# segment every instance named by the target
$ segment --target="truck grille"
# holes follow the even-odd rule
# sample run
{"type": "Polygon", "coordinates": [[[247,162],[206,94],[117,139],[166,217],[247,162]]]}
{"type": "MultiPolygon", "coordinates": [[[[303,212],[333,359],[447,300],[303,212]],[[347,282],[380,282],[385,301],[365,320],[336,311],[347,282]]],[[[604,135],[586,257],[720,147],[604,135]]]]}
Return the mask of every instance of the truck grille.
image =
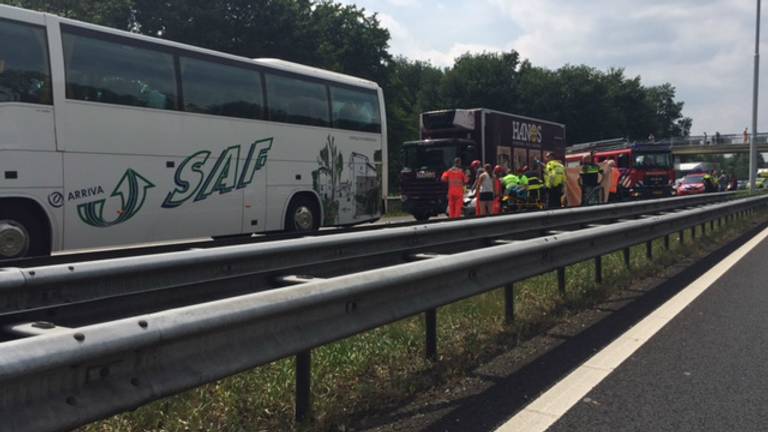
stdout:
{"type": "Polygon", "coordinates": [[[437,198],[441,198],[447,195],[447,184],[435,179],[410,179],[401,183],[401,192],[406,195],[410,199],[416,200],[425,199],[431,200],[437,198]]]}

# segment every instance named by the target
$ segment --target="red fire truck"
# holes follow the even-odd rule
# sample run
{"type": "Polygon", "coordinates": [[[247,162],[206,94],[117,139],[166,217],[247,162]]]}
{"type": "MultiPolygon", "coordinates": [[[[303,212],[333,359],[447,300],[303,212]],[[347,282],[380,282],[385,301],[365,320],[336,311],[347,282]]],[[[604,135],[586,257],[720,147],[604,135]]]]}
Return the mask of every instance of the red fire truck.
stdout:
{"type": "Polygon", "coordinates": [[[620,200],[673,196],[675,176],[672,153],[669,145],[656,143],[631,143],[625,139],[614,139],[573,145],[568,148],[566,158],[567,167],[579,167],[584,157],[594,152],[594,158],[596,163],[613,160],[620,171],[618,194],[620,200]]]}

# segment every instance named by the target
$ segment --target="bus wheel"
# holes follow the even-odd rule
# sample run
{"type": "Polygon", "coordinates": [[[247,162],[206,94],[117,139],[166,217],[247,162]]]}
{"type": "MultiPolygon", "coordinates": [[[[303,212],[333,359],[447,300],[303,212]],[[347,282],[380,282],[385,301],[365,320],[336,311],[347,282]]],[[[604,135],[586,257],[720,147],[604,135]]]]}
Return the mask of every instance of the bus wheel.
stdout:
{"type": "Polygon", "coordinates": [[[45,237],[45,232],[42,221],[22,209],[7,209],[0,209],[0,259],[7,259],[46,255],[50,254],[50,247],[47,243],[45,237]]]}
{"type": "Polygon", "coordinates": [[[298,196],[291,201],[286,217],[286,231],[313,231],[319,229],[319,211],[314,200],[304,196],[298,196]]]}

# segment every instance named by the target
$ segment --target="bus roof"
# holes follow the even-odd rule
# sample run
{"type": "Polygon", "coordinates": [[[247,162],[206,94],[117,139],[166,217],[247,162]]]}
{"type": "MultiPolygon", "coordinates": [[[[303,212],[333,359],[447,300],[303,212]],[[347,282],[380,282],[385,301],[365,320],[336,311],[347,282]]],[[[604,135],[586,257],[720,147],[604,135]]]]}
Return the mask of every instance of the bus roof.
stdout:
{"type": "Polygon", "coordinates": [[[380,88],[375,82],[344,74],[301,64],[273,58],[257,58],[252,60],[255,63],[266,66],[270,68],[312,76],[332,81],[340,82],[345,84],[374,89],[380,88]]]}
{"type": "Polygon", "coordinates": [[[261,66],[266,69],[270,69],[312,77],[346,85],[377,90],[381,88],[375,82],[352,76],[278,59],[264,58],[252,59],[244,57],[159,38],[139,34],[84,22],[47,13],[38,12],[6,5],[0,5],[0,18],[5,17],[12,19],[21,19],[38,21],[54,19],[62,23],[155,44],[162,46],[209,55],[248,64],[261,66]]]}

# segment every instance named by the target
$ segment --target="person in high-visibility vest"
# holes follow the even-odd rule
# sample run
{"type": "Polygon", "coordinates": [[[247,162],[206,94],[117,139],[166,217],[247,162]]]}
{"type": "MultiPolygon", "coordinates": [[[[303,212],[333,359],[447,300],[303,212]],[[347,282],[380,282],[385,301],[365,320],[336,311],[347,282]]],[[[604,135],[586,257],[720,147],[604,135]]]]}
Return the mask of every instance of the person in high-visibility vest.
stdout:
{"type": "Polygon", "coordinates": [[[564,164],[555,158],[553,152],[549,152],[545,154],[544,181],[547,194],[547,208],[552,209],[561,208],[561,203],[566,174],[564,164]]]}
{"type": "Polygon", "coordinates": [[[513,170],[509,170],[506,176],[502,177],[502,183],[504,191],[504,195],[511,196],[516,194],[516,189],[520,183],[520,179],[513,170]]]}
{"type": "Polygon", "coordinates": [[[601,192],[599,186],[602,181],[602,169],[594,161],[594,152],[593,152],[583,158],[579,182],[582,189],[582,206],[598,204],[602,201],[601,192]]]}
{"type": "Polygon", "coordinates": [[[441,179],[443,182],[448,183],[448,201],[449,217],[452,219],[461,218],[463,209],[464,190],[467,179],[463,170],[461,158],[455,158],[453,167],[443,173],[441,179]]]}
{"type": "Polygon", "coordinates": [[[705,187],[705,192],[714,192],[715,190],[715,182],[712,175],[709,174],[711,173],[707,173],[703,176],[703,180],[705,187]]]}

